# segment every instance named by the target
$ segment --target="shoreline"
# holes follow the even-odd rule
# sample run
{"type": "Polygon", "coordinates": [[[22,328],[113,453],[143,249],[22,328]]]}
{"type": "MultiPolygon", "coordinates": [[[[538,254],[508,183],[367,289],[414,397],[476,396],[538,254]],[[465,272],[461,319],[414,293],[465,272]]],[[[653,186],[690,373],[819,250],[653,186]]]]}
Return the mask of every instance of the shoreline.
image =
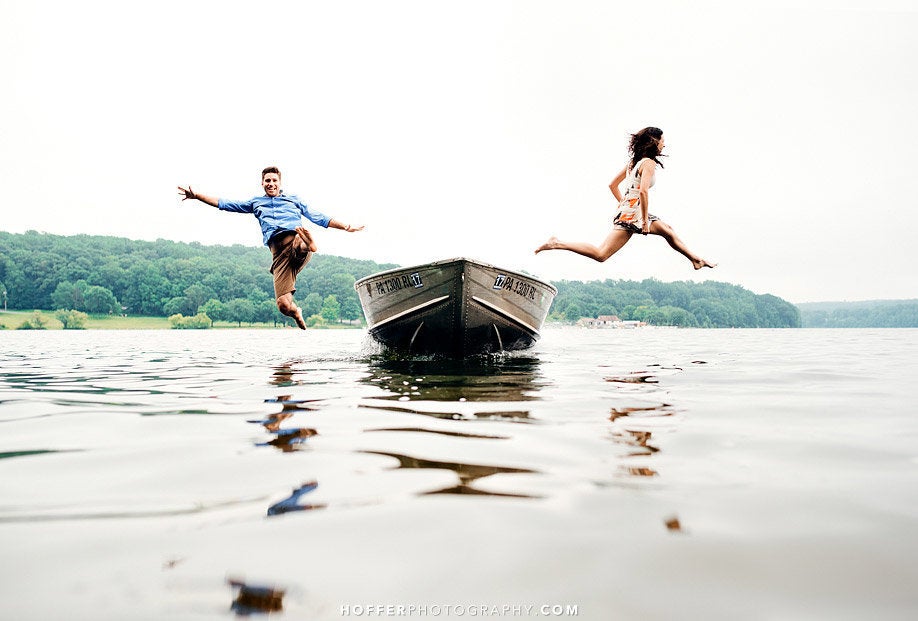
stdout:
{"type": "MultiPolygon", "coordinates": [[[[174,330],[167,317],[145,316],[97,316],[89,315],[85,326],[74,330],[174,330]]],[[[21,325],[33,317],[35,310],[0,310],[0,331],[17,331],[21,325]]],[[[238,325],[232,322],[218,321],[208,328],[198,328],[198,330],[224,330],[241,329],[274,330],[291,329],[298,330],[296,326],[257,322],[238,325]]],[[[64,330],[62,323],[54,315],[54,311],[39,310],[46,325],[38,330],[64,330]]],[[[307,328],[313,330],[362,329],[364,324],[332,324],[307,328]]]]}

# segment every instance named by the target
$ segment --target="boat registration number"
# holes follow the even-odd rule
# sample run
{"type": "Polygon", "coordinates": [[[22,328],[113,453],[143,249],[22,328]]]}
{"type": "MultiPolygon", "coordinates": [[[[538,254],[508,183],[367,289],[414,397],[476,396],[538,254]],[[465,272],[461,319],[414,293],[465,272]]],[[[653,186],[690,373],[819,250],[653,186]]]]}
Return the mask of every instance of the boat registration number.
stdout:
{"type": "Polygon", "coordinates": [[[398,275],[367,284],[367,290],[372,294],[374,288],[377,295],[382,295],[409,288],[420,288],[424,286],[420,273],[416,272],[415,273],[398,275]]]}
{"type": "Polygon", "coordinates": [[[492,287],[493,289],[511,291],[531,301],[535,301],[536,297],[536,288],[528,282],[516,279],[512,276],[507,276],[503,274],[498,274],[492,287]]]}

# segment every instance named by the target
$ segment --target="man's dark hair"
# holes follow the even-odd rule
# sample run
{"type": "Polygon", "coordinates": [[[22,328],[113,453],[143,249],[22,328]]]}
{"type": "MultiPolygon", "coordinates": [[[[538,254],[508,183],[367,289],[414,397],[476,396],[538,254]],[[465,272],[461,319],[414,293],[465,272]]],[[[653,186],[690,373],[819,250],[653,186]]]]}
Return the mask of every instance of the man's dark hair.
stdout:
{"type": "Polygon", "coordinates": [[[279,169],[275,166],[270,166],[265,168],[264,168],[261,175],[262,179],[263,179],[266,174],[271,173],[275,173],[280,177],[281,177],[281,173],[279,169]]]}

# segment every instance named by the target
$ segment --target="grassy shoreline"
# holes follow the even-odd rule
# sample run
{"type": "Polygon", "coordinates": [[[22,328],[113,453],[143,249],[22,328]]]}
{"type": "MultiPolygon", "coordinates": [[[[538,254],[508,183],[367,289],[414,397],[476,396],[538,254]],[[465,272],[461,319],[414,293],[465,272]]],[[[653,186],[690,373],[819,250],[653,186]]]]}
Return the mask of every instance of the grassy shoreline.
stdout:
{"type": "MultiPolygon", "coordinates": [[[[143,330],[174,329],[166,317],[140,316],[122,316],[90,315],[84,328],[88,330],[143,330]]],[[[0,310],[0,325],[7,330],[15,330],[32,317],[35,311],[31,310],[4,311],[0,310]]],[[[240,326],[233,322],[217,321],[211,329],[295,329],[292,325],[275,325],[271,323],[244,323],[240,326]]],[[[61,322],[56,319],[53,311],[47,311],[41,310],[40,313],[45,322],[46,330],[58,330],[63,329],[61,322]]],[[[351,329],[363,327],[356,324],[333,324],[313,329],[351,329]]]]}

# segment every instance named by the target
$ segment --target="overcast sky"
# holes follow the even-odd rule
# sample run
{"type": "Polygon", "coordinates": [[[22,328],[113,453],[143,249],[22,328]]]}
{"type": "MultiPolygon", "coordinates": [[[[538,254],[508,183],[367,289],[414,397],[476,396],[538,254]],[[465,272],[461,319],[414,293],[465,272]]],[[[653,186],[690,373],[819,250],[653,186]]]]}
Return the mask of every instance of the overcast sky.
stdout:
{"type": "Polygon", "coordinates": [[[918,298],[918,203],[913,190],[918,139],[918,10],[910,0],[719,2],[523,0],[280,2],[31,2],[0,0],[0,183],[0,231],[98,234],[219,244],[261,245],[256,219],[177,199],[176,184],[191,184],[196,191],[241,200],[261,193],[259,170],[272,163],[282,168],[284,190],[345,223],[366,224],[362,233],[318,230],[320,252],[406,265],[464,255],[551,279],[720,280],[794,301],[918,298]],[[627,135],[649,124],[664,129],[668,156],[651,195],[652,211],[674,227],[691,249],[720,266],[697,273],[660,238],[636,238],[604,265],[563,252],[532,253],[549,235],[598,243],[607,233],[616,207],[607,185],[625,161],[627,135]]]}

